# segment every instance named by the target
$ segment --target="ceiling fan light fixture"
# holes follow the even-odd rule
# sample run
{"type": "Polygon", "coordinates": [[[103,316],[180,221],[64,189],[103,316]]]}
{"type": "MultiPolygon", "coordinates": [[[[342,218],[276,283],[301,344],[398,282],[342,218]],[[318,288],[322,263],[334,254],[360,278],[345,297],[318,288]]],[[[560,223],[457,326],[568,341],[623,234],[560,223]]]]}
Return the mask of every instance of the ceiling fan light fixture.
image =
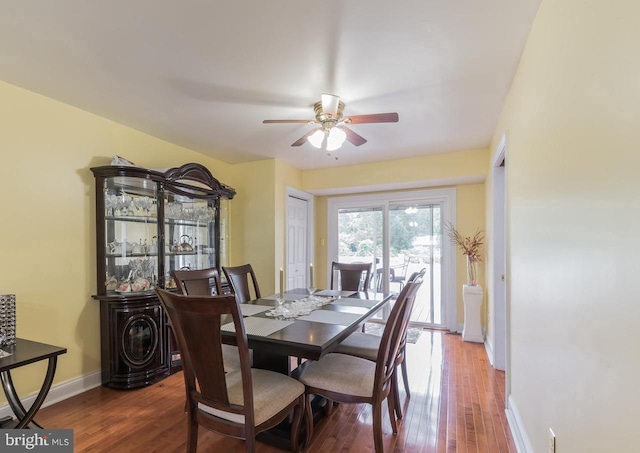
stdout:
{"type": "Polygon", "coordinates": [[[398,114],[394,112],[386,113],[355,115],[344,117],[343,113],[345,106],[339,96],[323,93],[320,100],[313,105],[315,120],[292,119],[288,120],[264,120],[263,123],[306,123],[319,125],[319,129],[309,131],[290,145],[297,148],[307,142],[317,149],[324,149],[330,152],[340,148],[344,142],[348,141],[355,146],[360,146],[368,142],[367,140],[345,125],[369,123],[383,123],[398,122],[398,114]]]}
{"type": "Polygon", "coordinates": [[[321,148],[325,138],[325,133],[322,129],[318,129],[311,135],[307,137],[307,139],[312,146],[319,149],[321,148]]]}
{"type": "Polygon", "coordinates": [[[333,151],[341,147],[346,139],[346,133],[341,129],[337,127],[332,127],[328,134],[326,151],[333,151]]]}

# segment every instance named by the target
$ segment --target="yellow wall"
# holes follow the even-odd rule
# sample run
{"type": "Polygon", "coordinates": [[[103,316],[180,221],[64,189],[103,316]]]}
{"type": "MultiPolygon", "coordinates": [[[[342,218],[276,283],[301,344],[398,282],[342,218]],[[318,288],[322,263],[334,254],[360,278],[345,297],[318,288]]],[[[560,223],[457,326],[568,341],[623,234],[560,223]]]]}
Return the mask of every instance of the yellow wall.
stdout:
{"type": "Polygon", "coordinates": [[[234,266],[250,262],[254,269],[262,295],[274,294],[279,278],[278,270],[284,266],[286,254],[285,236],[286,218],[286,187],[301,188],[301,171],[277,160],[268,159],[233,166],[233,182],[238,194],[231,204],[231,256],[229,265],[234,266]]]}
{"type": "Polygon", "coordinates": [[[328,251],[327,247],[328,231],[327,208],[327,203],[328,197],[324,196],[316,196],[314,202],[314,222],[315,240],[314,245],[315,255],[313,259],[315,269],[319,269],[314,274],[314,283],[317,288],[329,288],[326,273],[319,270],[328,269],[328,251]]]}
{"type": "MultiPolygon", "coordinates": [[[[94,181],[89,166],[109,164],[114,154],[122,155],[139,164],[155,168],[176,166],[188,162],[198,162],[208,166],[214,175],[226,183],[230,165],[157,139],[99,117],[5,83],[0,82],[0,146],[3,162],[0,166],[0,192],[2,196],[2,221],[0,225],[0,294],[17,294],[17,335],[21,337],[67,347],[68,353],[59,358],[56,384],[100,370],[99,303],[90,297],[96,293],[95,216],[94,181]]],[[[42,362],[16,371],[14,380],[21,395],[29,394],[39,389],[46,367],[42,362]]]]}
{"type": "Polygon", "coordinates": [[[230,239],[231,245],[229,266],[235,266],[250,263],[257,277],[261,292],[266,295],[274,293],[274,279],[267,277],[274,274],[274,263],[276,259],[275,236],[276,227],[275,196],[275,174],[276,160],[269,159],[235,165],[233,169],[233,183],[237,193],[231,205],[231,228],[230,239]]]}
{"type": "Polygon", "coordinates": [[[548,428],[555,430],[559,452],[637,452],[638,385],[640,344],[638,282],[639,271],[637,233],[640,222],[640,127],[640,59],[638,55],[640,3],[635,0],[604,2],[576,0],[543,0],[494,137],[493,150],[503,133],[507,132],[508,295],[510,306],[510,404],[520,416],[522,430],[532,452],[547,451],[548,428]]]}
{"type": "MultiPolygon", "coordinates": [[[[460,185],[456,187],[456,209],[457,229],[459,233],[465,237],[469,236],[473,236],[478,229],[485,230],[485,189],[484,184],[472,184],[470,185],[460,185]]],[[[457,251],[457,286],[458,290],[457,295],[458,304],[457,311],[459,323],[463,323],[464,310],[462,296],[462,285],[467,283],[467,277],[466,258],[458,248],[457,251]]],[[[478,278],[479,284],[486,288],[485,281],[486,250],[486,245],[481,247],[481,260],[478,265],[478,278]]],[[[482,312],[483,324],[485,323],[487,303],[483,303],[481,308],[482,312]]]]}
{"type": "Polygon", "coordinates": [[[311,192],[321,190],[341,188],[354,188],[365,186],[413,182],[422,182],[426,185],[435,186],[434,181],[443,181],[450,178],[459,178],[484,177],[486,173],[486,166],[488,155],[487,149],[432,155],[406,159],[402,159],[348,166],[305,171],[303,175],[303,185],[306,191],[311,192]]]}

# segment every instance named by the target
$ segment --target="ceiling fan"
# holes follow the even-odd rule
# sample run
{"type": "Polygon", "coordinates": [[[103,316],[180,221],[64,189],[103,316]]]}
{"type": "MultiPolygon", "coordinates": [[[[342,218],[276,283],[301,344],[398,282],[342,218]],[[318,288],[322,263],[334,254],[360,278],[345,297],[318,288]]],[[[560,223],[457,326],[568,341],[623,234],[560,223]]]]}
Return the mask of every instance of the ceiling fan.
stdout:
{"type": "Polygon", "coordinates": [[[346,139],[355,146],[360,146],[368,141],[345,125],[350,124],[398,122],[399,118],[397,113],[387,113],[343,116],[343,110],[345,105],[338,96],[330,94],[321,94],[321,101],[314,104],[315,120],[264,120],[263,123],[298,123],[319,124],[320,128],[311,130],[290,146],[300,146],[307,141],[317,148],[323,148],[330,152],[340,148],[346,139]]]}

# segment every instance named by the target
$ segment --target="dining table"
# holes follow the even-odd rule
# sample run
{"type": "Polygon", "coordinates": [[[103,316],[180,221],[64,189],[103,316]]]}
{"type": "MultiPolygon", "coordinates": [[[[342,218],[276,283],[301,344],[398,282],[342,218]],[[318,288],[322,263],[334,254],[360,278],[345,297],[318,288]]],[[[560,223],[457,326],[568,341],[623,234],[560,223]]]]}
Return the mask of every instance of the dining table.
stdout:
{"type": "MultiPolygon", "coordinates": [[[[275,315],[271,312],[278,306],[278,294],[253,300],[240,304],[249,346],[253,353],[253,367],[291,374],[293,370],[290,357],[296,357],[301,359],[316,360],[335,349],[341,342],[387,305],[393,294],[364,291],[321,290],[313,295],[324,304],[307,314],[291,317],[287,314],[275,315]]],[[[305,289],[293,289],[285,292],[283,308],[292,311],[297,302],[309,300],[309,292],[305,289]]],[[[235,340],[231,323],[223,327],[223,341],[232,344],[235,340]]]]}
{"type": "MultiPolygon", "coordinates": [[[[321,290],[312,295],[321,302],[308,313],[296,314],[296,307],[307,303],[310,295],[306,289],[293,289],[284,292],[283,298],[274,295],[253,300],[240,304],[249,347],[253,352],[253,367],[296,376],[298,365],[304,360],[317,360],[331,352],[345,339],[378,313],[388,308],[388,304],[394,294],[360,291],[321,290]],[[279,305],[278,299],[284,299],[284,303],[279,305]],[[279,314],[283,308],[286,313],[279,314]],[[279,312],[273,313],[280,306],[279,312]]],[[[258,439],[281,448],[289,449],[289,425],[287,419],[280,426],[258,435],[258,439]]],[[[223,343],[234,344],[235,340],[233,322],[222,326],[223,343]]],[[[315,422],[322,416],[326,402],[321,398],[314,398],[312,407],[315,422]]]]}

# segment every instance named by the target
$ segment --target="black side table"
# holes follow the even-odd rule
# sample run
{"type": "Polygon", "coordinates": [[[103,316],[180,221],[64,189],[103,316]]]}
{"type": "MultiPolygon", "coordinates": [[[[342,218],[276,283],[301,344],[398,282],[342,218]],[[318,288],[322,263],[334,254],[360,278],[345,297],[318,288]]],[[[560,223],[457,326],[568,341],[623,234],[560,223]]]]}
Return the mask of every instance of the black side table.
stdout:
{"type": "Polygon", "coordinates": [[[17,419],[15,426],[2,426],[2,428],[43,428],[32,420],[43,403],[49,391],[53,381],[57,364],[57,357],[67,352],[66,348],[51,345],[18,338],[16,344],[2,348],[11,355],[0,359],[0,378],[5,395],[11,408],[17,419]],[[11,370],[17,368],[46,359],[48,359],[48,366],[45,378],[36,399],[28,410],[24,408],[16,392],[11,375],[11,370]]]}

